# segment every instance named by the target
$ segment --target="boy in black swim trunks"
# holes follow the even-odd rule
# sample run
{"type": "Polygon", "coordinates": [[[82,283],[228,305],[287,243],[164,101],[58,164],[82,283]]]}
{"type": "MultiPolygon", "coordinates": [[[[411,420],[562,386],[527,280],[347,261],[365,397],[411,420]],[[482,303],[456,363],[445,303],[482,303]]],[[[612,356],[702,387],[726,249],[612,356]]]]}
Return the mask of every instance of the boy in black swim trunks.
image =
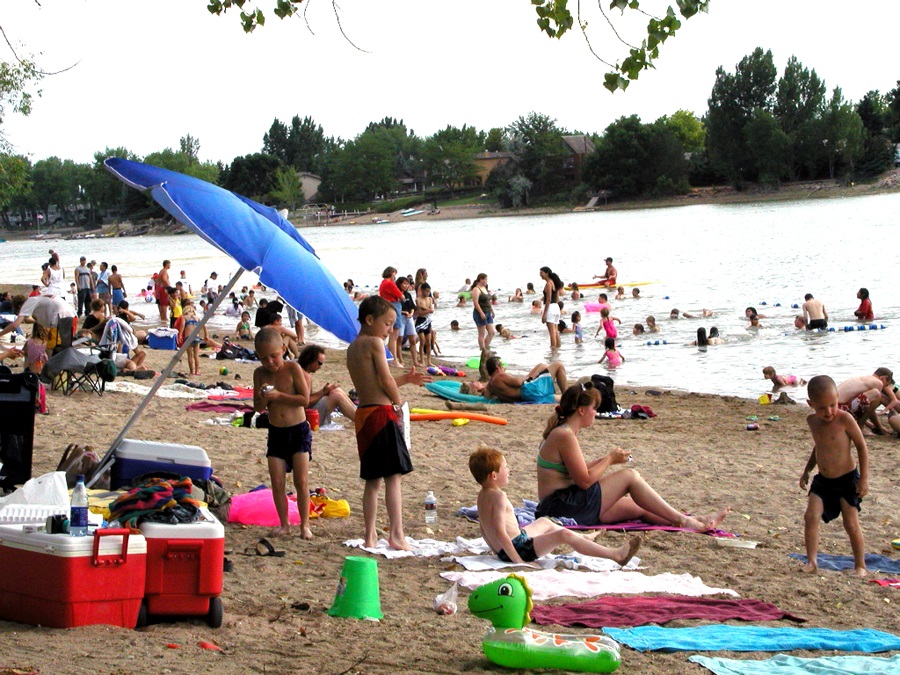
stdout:
{"type": "Polygon", "coordinates": [[[298,362],[284,361],[282,335],[275,327],[268,326],[260,329],[255,338],[255,351],[262,365],[254,371],[254,408],[256,412],[268,411],[270,425],[266,453],[275,507],[281,524],[273,533],[273,537],[288,534],[290,530],[286,492],[286,473],[293,472],[303,539],[312,539],[312,533],[309,526],[308,491],[308,468],[311,457],[312,434],[304,411],[309,402],[309,387],[298,362]]]}
{"type": "Polygon", "coordinates": [[[811,379],[808,385],[808,404],[815,412],[806,418],[815,444],[799,482],[801,489],[807,489],[810,471],[818,464],[819,470],[810,487],[808,504],[804,519],[805,524],[804,533],[808,561],[803,569],[807,572],[816,573],[819,532],[819,519],[828,522],[841,515],[845,529],[850,539],[856,576],[866,576],[864,539],[858,520],[861,500],[868,493],[868,460],[866,443],[861,430],[851,414],[840,409],[838,389],[831,377],[819,375],[811,379]],[[859,466],[854,462],[851,452],[851,443],[856,446],[859,466]]]}
{"type": "Polygon", "coordinates": [[[558,525],[547,518],[539,518],[523,528],[519,527],[513,508],[502,488],[508,486],[510,473],[504,454],[494,449],[483,447],[472,453],[469,459],[469,468],[474,478],[482,486],[477,498],[479,522],[482,535],[488,545],[504,562],[528,563],[564,544],[584,555],[610,559],[624,566],[634,555],[640,546],[641,540],[635,536],[620,547],[615,549],[602,546],[558,525]]]}

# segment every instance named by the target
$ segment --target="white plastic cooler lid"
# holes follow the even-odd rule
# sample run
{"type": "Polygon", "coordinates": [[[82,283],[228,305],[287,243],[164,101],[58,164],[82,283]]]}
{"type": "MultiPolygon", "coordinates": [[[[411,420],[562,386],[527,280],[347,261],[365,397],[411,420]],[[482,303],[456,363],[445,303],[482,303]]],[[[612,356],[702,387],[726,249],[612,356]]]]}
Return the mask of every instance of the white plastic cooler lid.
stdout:
{"type": "MultiPolygon", "coordinates": [[[[94,538],[93,534],[82,537],[75,537],[65,534],[50,534],[43,532],[25,532],[22,524],[0,526],[0,547],[4,546],[17,549],[59,557],[79,557],[93,555],[94,538]]],[[[111,535],[100,538],[99,556],[112,556],[121,554],[123,535],[111,535]]],[[[143,535],[131,533],[128,542],[128,554],[146,554],[146,541],[143,535]]]]}
{"type": "Polygon", "coordinates": [[[148,461],[166,464],[174,464],[205,467],[210,467],[211,463],[205,450],[198,446],[129,439],[123,439],[116,448],[115,452],[117,459],[128,459],[140,461],[148,461]]]}
{"type": "Polygon", "coordinates": [[[224,526],[205,508],[200,508],[200,518],[197,522],[182,524],[166,524],[150,522],[143,522],[139,527],[143,536],[148,539],[224,539],[224,526]]]}

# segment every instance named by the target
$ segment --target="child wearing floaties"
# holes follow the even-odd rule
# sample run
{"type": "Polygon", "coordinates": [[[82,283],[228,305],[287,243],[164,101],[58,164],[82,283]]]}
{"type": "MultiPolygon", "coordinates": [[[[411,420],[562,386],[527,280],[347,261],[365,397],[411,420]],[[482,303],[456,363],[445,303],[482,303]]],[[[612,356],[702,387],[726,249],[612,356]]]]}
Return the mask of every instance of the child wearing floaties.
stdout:
{"type": "Polygon", "coordinates": [[[503,490],[509,483],[510,471],[505,457],[499,450],[483,447],[472,453],[469,458],[469,469],[481,488],[476,499],[481,535],[493,552],[504,562],[529,563],[563,545],[567,545],[580,554],[610,559],[623,566],[634,556],[641,544],[640,538],[633,537],[617,549],[605,547],[555,523],[548,518],[540,518],[520,529],[511,503],[503,490]]]}

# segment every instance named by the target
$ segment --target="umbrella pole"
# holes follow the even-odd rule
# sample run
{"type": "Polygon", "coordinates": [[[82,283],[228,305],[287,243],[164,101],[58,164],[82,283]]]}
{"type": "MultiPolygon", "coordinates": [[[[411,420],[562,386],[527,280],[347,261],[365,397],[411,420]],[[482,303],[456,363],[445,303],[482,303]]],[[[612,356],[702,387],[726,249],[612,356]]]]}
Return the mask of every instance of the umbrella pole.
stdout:
{"type": "Polygon", "coordinates": [[[113,454],[115,450],[141,414],[164,383],[186,351],[222,302],[228,295],[244,271],[243,268],[239,268],[227,285],[218,296],[209,310],[204,315],[198,324],[185,340],[133,413],[100,461],[92,477],[87,483],[87,487],[91,487],[114,461],[113,454]]]}

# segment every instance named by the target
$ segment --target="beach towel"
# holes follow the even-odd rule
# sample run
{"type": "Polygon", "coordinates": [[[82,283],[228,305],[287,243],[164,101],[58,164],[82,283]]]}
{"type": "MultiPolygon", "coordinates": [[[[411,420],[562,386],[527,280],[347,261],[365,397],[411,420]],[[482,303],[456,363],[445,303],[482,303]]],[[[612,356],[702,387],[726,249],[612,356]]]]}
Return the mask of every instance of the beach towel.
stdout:
{"type": "Polygon", "coordinates": [[[717,675],[892,675],[900,672],[900,655],[889,657],[837,656],[814,658],[801,658],[780,654],[769,659],[759,660],[739,660],[691,655],[688,660],[707,668],[717,675]]]}
{"type": "Polygon", "coordinates": [[[873,653],[900,649],[900,637],[884,632],[871,629],[862,629],[843,631],[820,628],[797,628],[723,625],[719,624],[687,628],[667,628],[655,626],[643,626],[629,629],[615,628],[604,628],[603,632],[615,640],[639,651],[787,651],[799,649],[847,651],[873,653]]]}
{"type": "MultiPolygon", "coordinates": [[[[729,589],[708,587],[699,577],[694,577],[689,574],[674,574],[668,573],[652,576],[637,572],[616,571],[610,572],[587,572],[554,569],[531,572],[517,572],[526,578],[533,594],[533,600],[540,601],[560,597],[579,597],[586,598],[609,594],[668,593],[691,596],[722,594],[737,596],[736,592],[729,589]]],[[[440,576],[471,590],[504,576],[506,572],[492,571],[478,572],[442,572],[440,576]]]]}
{"type": "Polygon", "coordinates": [[[185,410],[207,412],[251,412],[255,409],[249,404],[236,402],[232,403],[203,401],[199,401],[185,406],[185,410]]]}
{"type": "MultiPolygon", "coordinates": [[[[578,525],[566,526],[570,529],[577,530],[601,530],[624,531],[650,531],[654,530],[665,531],[698,533],[697,531],[687,528],[665,525],[655,525],[642,522],[644,521],[634,520],[617,523],[602,524],[587,526],[578,525]]],[[[713,537],[736,538],[737,534],[718,529],[713,529],[702,533],[713,537]]]]}
{"type": "MultiPolygon", "coordinates": [[[[854,569],[854,562],[852,556],[833,555],[820,553],[817,557],[817,561],[819,569],[838,571],[854,569]]],[[[877,554],[865,554],[865,561],[868,570],[886,573],[900,573],[900,559],[893,559],[877,554]]],[[[805,563],[807,562],[807,555],[791,553],[790,557],[805,563]]]]}
{"type": "Polygon", "coordinates": [[[501,402],[499,400],[493,399],[478,395],[459,393],[461,382],[457,380],[446,380],[440,379],[433,382],[429,382],[425,384],[426,389],[432,393],[440,397],[451,401],[473,403],[496,404],[501,402]]]}
{"type": "Polygon", "coordinates": [[[360,548],[372,554],[381,555],[389,559],[409,557],[430,557],[440,555],[472,553],[481,554],[488,552],[489,548],[482,538],[468,540],[458,536],[455,542],[440,541],[433,539],[423,539],[417,540],[406,536],[407,543],[411,546],[409,551],[393,549],[389,546],[387,540],[381,538],[375,547],[365,547],[363,539],[354,539],[345,541],[343,545],[360,548]]]}
{"type": "Polygon", "coordinates": [[[530,563],[522,563],[506,562],[493,554],[473,556],[452,556],[441,559],[446,562],[456,562],[469,571],[480,571],[501,569],[509,567],[536,566],[542,569],[548,569],[561,568],[599,572],[623,569],[628,570],[636,570],[640,568],[641,558],[634,557],[623,567],[608,559],[574,554],[564,555],[555,555],[551,554],[543,556],[530,563]]]}
{"type": "Polygon", "coordinates": [[[873,579],[868,581],[874,583],[880,586],[887,587],[900,588],[900,579],[873,579]]]}
{"type": "Polygon", "coordinates": [[[553,624],[594,628],[611,627],[639,626],[652,623],[662,624],[675,620],[690,619],[722,622],[729,620],[758,621],[771,621],[785,619],[801,622],[806,620],[778,609],[775,605],[752,599],[728,599],[667,596],[639,597],[604,597],[586,602],[551,606],[535,606],[531,613],[532,621],[544,625],[553,624]]]}

